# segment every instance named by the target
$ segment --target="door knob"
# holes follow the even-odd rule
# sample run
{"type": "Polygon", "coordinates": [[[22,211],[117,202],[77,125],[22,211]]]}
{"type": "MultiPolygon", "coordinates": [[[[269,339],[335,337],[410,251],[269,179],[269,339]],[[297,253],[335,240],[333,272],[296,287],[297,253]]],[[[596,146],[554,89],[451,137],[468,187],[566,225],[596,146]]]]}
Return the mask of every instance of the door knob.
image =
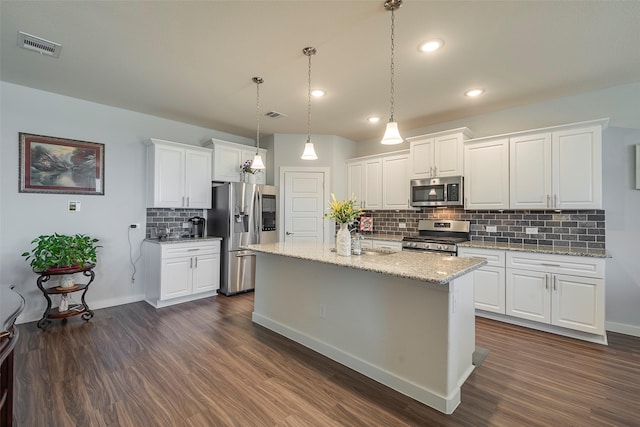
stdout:
{"type": "Polygon", "coordinates": [[[295,233],[289,232],[288,231],[284,234],[288,235],[292,235],[295,233]]]}

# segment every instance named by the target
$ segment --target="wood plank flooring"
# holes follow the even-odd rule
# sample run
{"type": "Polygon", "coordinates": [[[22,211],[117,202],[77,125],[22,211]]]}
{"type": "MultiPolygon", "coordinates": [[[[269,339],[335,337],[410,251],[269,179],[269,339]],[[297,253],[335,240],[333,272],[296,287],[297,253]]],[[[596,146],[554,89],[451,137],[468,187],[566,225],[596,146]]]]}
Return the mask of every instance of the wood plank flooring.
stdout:
{"type": "Polygon", "coordinates": [[[446,416],[251,322],[253,293],[230,297],[220,296],[156,310],[143,302],[99,310],[89,323],[75,317],[64,324],[58,320],[44,333],[36,328],[35,322],[21,326],[15,358],[16,370],[16,427],[73,426],[491,426],[640,426],[640,339],[610,332],[607,347],[477,318],[477,344],[491,351],[462,388],[462,402],[453,415],[446,416]]]}

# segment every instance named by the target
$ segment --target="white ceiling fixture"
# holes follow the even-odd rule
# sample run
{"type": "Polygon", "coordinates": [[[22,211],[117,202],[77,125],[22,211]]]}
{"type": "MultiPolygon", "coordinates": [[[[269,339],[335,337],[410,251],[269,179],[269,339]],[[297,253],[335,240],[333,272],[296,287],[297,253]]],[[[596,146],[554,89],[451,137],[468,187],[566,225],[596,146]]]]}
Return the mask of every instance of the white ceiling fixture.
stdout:
{"type": "Polygon", "coordinates": [[[390,117],[386,127],[385,133],[381,142],[383,145],[394,145],[402,143],[403,139],[400,135],[397,122],[395,122],[394,117],[394,52],[395,48],[394,44],[395,10],[402,6],[402,0],[386,0],[384,4],[385,9],[391,12],[391,63],[390,68],[391,72],[390,87],[390,117]]]}
{"type": "Polygon", "coordinates": [[[371,116],[367,118],[367,121],[371,123],[378,123],[380,121],[381,117],[377,116],[371,116]]]}
{"type": "Polygon", "coordinates": [[[433,39],[425,42],[419,45],[418,48],[419,51],[424,53],[433,52],[443,47],[444,43],[441,39],[433,39]]]}
{"type": "Polygon", "coordinates": [[[484,89],[476,88],[478,89],[472,89],[465,92],[465,96],[470,97],[476,97],[483,94],[485,92],[484,89]]]}
{"type": "Polygon", "coordinates": [[[256,137],[256,153],[252,162],[251,167],[254,169],[266,169],[262,158],[259,152],[260,144],[260,123],[259,119],[260,103],[260,93],[259,86],[265,81],[260,77],[253,77],[252,80],[256,85],[256,90],[257,94],[256,99],[256,120],[257,124],[256,137]]]}
{"type": "Polygon", "coordinates": [[[20,31],[18,33],[18,46],[22,48],[40,53],[40,54],[58,58],[62,47],[61,44],[54,42],[20,31]]]}
{"type": "Polygon", "coordinates": [[[320,89],[316,89],[311,92],[311,94],[312,96],[317,97],[322,97],[326,95],[326,91],[320,89]]]}
{"type": "Polygon", "coordinates": [[[311,56],[316,54],[316,49],[312,47],[305,47],[302,53],[308,57],[308,121],[307,125],[308,135],[307,139],[301,159],[306,160],[315,160],[318,158],[313,145],[311,141],[311,56]]]}

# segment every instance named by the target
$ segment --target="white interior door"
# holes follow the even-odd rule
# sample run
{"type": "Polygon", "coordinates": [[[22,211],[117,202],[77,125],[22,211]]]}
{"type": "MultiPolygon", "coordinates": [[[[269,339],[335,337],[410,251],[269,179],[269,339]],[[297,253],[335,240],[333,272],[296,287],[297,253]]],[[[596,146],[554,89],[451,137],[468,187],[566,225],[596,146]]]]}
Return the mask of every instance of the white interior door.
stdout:
{"type": "Polygon", "coordinates": [[[284,221],[285,229],[284,242],[305,242],[322,244],[324,240],[323,218],[325,197],[324,190],[325,173],[321,172],[284,172],[284,221]]]}

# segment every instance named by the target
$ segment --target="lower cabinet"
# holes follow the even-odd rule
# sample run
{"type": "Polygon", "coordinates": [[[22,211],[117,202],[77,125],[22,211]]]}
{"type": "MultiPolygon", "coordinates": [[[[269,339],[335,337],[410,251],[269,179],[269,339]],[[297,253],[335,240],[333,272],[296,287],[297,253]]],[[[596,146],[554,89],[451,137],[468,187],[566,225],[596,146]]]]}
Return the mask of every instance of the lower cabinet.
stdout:
{"type": "Polygon", "coordinates": [[[464,257],[474,257],[486,259],[488,264],[473,272],[475,308],[494,313],[505,314],[506,310],[505,297],[505,251],[495,250],[489,250],[470,248],[459,248],[459,256],[464,257]]]}
{"type": "Polygon", "coordinates": [[[214,295],[220,285],[220,240],[205,240],[196,242],[164,243],[147,242],[145,251],[146,279],[146,301],[155,307],[162,307],[214,295]]]}
{"type": "Polygon", "coordinates": [[[497,320],[513,321],[524,326],[549,325],[538,329],[597,342],[606,343],[605,321],[605,260],[600,258],[467,248],[460,248],[460,256],[471,256],[486,258],[490,264],[474,271],[475,308],[486,313],[495,313],[503,316],[497,320]],[[497,267],[502,252],[505,267],[497,267]],[[514,321],[521,318],[530,324],[514,321]]]}
{"type": "Polygon", "coordinates": [[[381,240],[365,238],[361,243],[361,247],[364,249],[378,249],[390,251],[398,252],[402,251],[402,243],[399,241],[381,240]]]}

